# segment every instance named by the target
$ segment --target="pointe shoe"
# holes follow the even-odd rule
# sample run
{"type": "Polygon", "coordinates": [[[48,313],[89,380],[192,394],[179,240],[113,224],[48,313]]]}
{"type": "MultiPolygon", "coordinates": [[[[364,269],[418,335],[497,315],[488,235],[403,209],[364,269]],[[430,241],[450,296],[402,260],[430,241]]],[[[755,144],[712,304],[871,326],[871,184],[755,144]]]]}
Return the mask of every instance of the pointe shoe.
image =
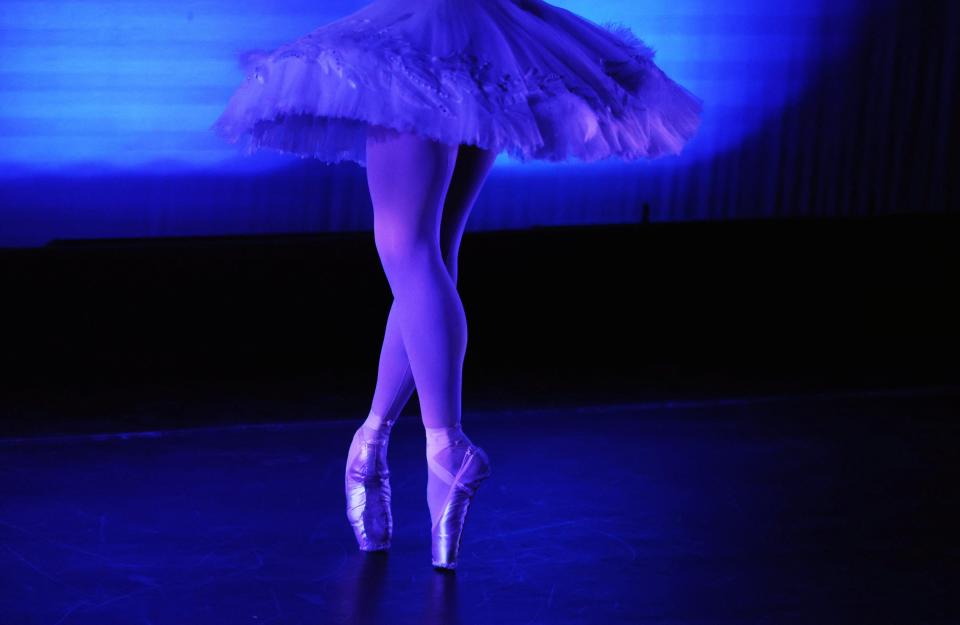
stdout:
{"type": "Polygon", "coordinates": [[[445,482],[451,486],[436,523],[432,526],[432,562],[434,567],[446,569],[456,569],[464,526],[470,504],[480,485],[491,473],[489,458],[483,449],[471,444],[465,451],[462,462],[455,475],[451,473],[432,458],[428,458],[430,469],[445,482]]]}
{"type": "Polygon", "coordinates": [[[377,551],[389,549],[392,538],[391,488],[387,463],[387,454],[388,438],[383,436],[380,440],[368,440],[369,433],[362,426],[356,432],[352,440],[345,473],[346,512],[361,551],[377,551]]]}

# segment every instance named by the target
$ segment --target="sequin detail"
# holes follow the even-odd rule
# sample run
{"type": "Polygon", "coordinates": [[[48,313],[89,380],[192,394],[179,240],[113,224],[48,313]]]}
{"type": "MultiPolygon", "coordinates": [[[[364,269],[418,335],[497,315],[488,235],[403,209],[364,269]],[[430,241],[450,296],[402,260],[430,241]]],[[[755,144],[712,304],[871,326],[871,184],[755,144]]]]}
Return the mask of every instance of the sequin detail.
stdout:
{"type": "Polygon", "coordinates": [[[247,136],[246,155],[266,148],[332,162],[349,159],[365,165],[366,126],[375,124],[414,133],[449,144],[468,144],[498,152],[505,151],[518,160],[597,160],[615,156],[628,159],[677,154],[699,125],[701,101],[664,74],[653,62],[653,51],[620,24],[599,26],[544,2],[504,0],[465,1],[461,0],[377,0],[351,16],[323,26],[268,53],[251,55],[244,63],[245,80],[211,128],[233,144],[247,136]]]}

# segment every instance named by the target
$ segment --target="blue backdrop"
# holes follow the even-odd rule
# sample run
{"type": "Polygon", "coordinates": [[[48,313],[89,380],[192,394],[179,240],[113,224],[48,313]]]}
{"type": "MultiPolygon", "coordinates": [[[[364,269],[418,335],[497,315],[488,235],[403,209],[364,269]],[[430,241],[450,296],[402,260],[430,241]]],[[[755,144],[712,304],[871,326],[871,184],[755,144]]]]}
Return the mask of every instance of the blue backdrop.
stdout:
{"type": "MultiPolygon", "coordinates": [[[[669,220],[791,215],[860,214],[908,210],[904,198],[917,198],[908,209],[939,211],[953,209],[956,192],[946,169],[956,123],[957,43],[949,32],[958,25],[956,2],[931,3],[923,10],[892,0],[646,0],[556,0],[557,4],[598,22],[622,21],[656,50],[660,67],[706,101],[702,129],[681,156],[635,163],[567,164],[519,164],[501,156],[470,222],[469,229],[519,228],[537,224],[621,223],[641,220],[645,203],[651,220],[669,220]],[[898,158],[877,155],[910,148],[915,162],[905,174],[898,158]]],[[[0,21],[0,246],[38,245],[55,238],[364,230],[372,225],[363,169],[351,163],[334,166],[275,154],[242,157],[207,130],[243,77],[234,57],[239,50],[274,47],[362,6],[362,0],[163,0],[5,0],[0,21]]]]}

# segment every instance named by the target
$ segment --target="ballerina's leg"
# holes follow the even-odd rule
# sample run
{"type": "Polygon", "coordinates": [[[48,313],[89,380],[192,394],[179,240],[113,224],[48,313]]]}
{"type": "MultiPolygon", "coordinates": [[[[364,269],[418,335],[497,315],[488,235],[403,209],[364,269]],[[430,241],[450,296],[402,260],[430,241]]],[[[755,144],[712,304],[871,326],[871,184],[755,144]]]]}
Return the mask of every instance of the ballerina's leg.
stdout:
{"type": "MultiPolygon", "coordinates": [[[[454,172],[445,198],[439,234],[441,255],[453,282],[457,283],[459,249],[470,213],[497,156],[496,152],[462,144],[458,151],[454,172]]],[[[413,394],[415,387],[407,353],[400,333],[397,303],[394,299],[388,315],[379,360],[376,384],[366,425],[372,429],[383,429],[388,433],[413,394]]]]}
{"type": "MultiPolygon", "coordinates": [[[[404,133],[372,131],[367,146],[368,183],[374,207],[374,231],[376,246],[395,300],[397,323],[418,393],[425,430],[428,467],[428,501],[432,522],[432,553],[434,565],[454,569],[469,501],[479,485],[489,474],[489,462],[483,450],[473,444],[462,431],[460,418],[463,359],[466,347],[467,331],[465,314],[455,284],[455,271],[449,274],[440,245],[442,209],[456,163],[458,148],[404,133]]],[[[451,232],[461,234],[465,223],[465,218],[450,225],[451,232]]]]}

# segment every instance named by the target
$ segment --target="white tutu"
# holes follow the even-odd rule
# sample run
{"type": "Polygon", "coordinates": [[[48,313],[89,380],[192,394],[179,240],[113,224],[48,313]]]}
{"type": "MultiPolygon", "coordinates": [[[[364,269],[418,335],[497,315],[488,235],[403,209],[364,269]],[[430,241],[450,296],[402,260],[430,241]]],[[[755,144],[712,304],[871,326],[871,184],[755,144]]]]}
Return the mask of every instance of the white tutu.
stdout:
{"type": "Polygon", "coordinates": [[[333,162],[352,160],[364,166],[367,123],[413,132],[449,144],[469,144],[507,154],[518,160],[598,160],[616,156],[626,160],[679,153],[699,127],[702,100],[668,77],[653,61],[654,52],[622,25],[600,25],[541,0],[377,0],[350,15],[330,23],[272,51],[247,53],[241,57],[247,76],[211,129],[233,144],[246,137],[245,155],[265,148],[333,162]]]}

